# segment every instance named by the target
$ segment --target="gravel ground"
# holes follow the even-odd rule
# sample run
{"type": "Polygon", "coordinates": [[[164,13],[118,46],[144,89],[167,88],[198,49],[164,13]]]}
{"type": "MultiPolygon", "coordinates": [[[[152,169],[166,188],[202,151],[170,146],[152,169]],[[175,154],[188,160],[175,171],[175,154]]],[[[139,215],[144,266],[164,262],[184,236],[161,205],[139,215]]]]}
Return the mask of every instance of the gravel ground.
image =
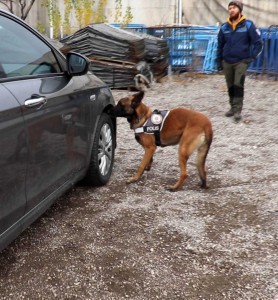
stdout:
{"type": "MultiPolygon", "coordinates": [[[[198,187],[198,178],[194,163],[194,155],[190,158],[188,166],[189,177],[181,190],[173,193],[165,190],[165,186],[174,183],[178,176],[177,147],[158,148],[151,171],[145,173],[139,182],[129,185],[124,181],[135,172],[143,153],[125,119],[118,119],[118,144],[113,175],[108,185],[100,188],[90,188],[76,186],[64,196],[0,255],[0,299],[87,299],[102,300],[132,299],[136,300],[161,299],[169,300],[200,299],[212,300],[235,299],[278,300],[278,203],[277,199],[278,179],[278,121],[277,82],[247,78],[243,120],[239,125],[223,115],[229,107],[223,75],[185,75],[167,77],[162,83],[155,83],[146,93],[145,102],[154,108],[163,109],[179,106],[186,106],[203,112],[211,119],[214,129],[214,140],[207,160],[209,189],[204,191],[198,187]]],[[[114,90],[116,101],[130,92],[114,90]]]]}

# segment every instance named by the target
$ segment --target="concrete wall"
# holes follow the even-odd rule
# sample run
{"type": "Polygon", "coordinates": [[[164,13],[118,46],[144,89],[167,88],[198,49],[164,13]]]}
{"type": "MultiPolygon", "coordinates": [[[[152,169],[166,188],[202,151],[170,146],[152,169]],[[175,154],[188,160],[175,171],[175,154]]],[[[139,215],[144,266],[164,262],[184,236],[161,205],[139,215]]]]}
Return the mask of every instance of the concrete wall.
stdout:
{"type": "MultiPolygon", "coordinates": [[[[173,24],[178,23],[178,0],[122,0],[123,5],[125,8],[128,4],[132,7],[133,23],[143,23],[148,26],[173,24]]],[[[227,6],[230,0],[183,0],[183,15],[182,22],[185,24],[190,24],[203,25],[221,23],[227,20],[228,16],[227,6]]],[[[243,0],[244,7],[243,12],[246,17],[253,20],[258,27],[265,27],[278,24],[278,0],[243,0]]],[[[109,3],[109,16],[113,16],[113,0],[109,3]]]]}
{"type": "MultiPolygon", "coordinates": [[[[47,10],[41,6],[41,0],[36,0],[33,5],[25,21],[32,26],[36,28],[37,28],[39,22],[43,24],[46,27],[48,27],[48,19],[47,10]]],[[[18,7],[14,4],[15,14],[20,17],[20,12],[18,7]]],[[[0,8],[4,10],[8,11],[7,7],[5,5],[1,4],[0,3],[0,8]]]]}
{"type": "MultiPolygon", "coordinates": [[[[227,20],[228,16],[227,6],[228,7],[229,0],[193,0],[189,1],[185,0],[183,2],[183,14],[184,12],[183,22],[187,24],[198,24],[200,25],[222,23],[227,20]]],[[[278,0],[243,0],[243,14],[248,18],[254,21],[258,27],[266,27],[278,24],[278,0]]]]}
{"type": "MultiPolygon", "coordinates": [[[[122,0],[123,7],[123,11],[125,11],[127,6],[131,6],[132,10],[133,19],[132,23],[139,23],[144,24],[148,26],[172,24],[177,22],[177,6],[178,0],[122,0]]],[[[107,14],[110,20],[115,20],[115,1],[110,0],[108,5],[107,14]]]]}
{"type": "MultiPolygon", "coordinates": [[[[128,4],[132,7],[133,23],[142,23],[148,26],[160,25],[177,24],[178,22],[178,0],[122,0],[124,9],[128,4]]],[[[183,14],[182,23],[187,24],[203,25],[221,23],[227,20],[228,16],[227,6],[230,0],[182,0],[183,8],[182,10],[183,14]]],[[[278,0],[243,0],[244,8],[243,12],[246,17],[253,20],[258,27],[265,27],[278,24],[278,0]]],[[[113,0],[110,0],[108,6],[107,14],[112,21],[113,19],[115,8],[113,0]]]]}
{"type": "MultiPolygon", "coordinates": [[[[131,6],[133,18],[132,23],[136,23],[145,24],[146,26],[167,25],[178,24],[178,5],[182,0],[122,0],[123,12],[125,11],[127,6],[131,6]]],[[[229,0],[183,0],[183,10],[182,24],[210,25],[220,23],[222,23],[227,20],[228,15],[227,8],[229,0]]],[[[278,24],[278,0],[243,0],[244,6],[243,12],[246,17],[252,19],[258,27],[265,27],[278,24]]],[[[49,31],[48,19],[46,9],[41,7],[41,0],[37,0],[34,5],[26,21],[31,25],[36,28],[39,20],[47,28],[47,35],[49,31]]],[[[115,0],[109,0],[108,3],[106,13],[109,22],[115,22],[115,0]]],[[[56,0],[60,7],[63,12],[63,0],[56,0]]],[[[74,29],[78,30],[78,27],[75,28],[74,21],[72,19],[74,29]]],[[[0,4],[0,8],[4,8],[4,6],[0,4]]],[[[72,17],[74,19],[74,13],[72,17]]]]}
{"type": "MultiPolygon", "coordinates": [[[[178,6],[179,0],[122,0],[122,8],[123,14],[127,7],[127,6],[131,6],[132,10],[133,19],[132,23],[139,23],[144,24],[148,26],[173,24],[178,22],[178,6]]],[[[31,25],[36,27],[39,19],[43,23],[47,22],[46,17],[46,9],[41,7],[41,1],[37,0],[34,4],[28,17],[26,21],[31,25]]],[[[110,23],[115,21],[115,0],[109,0],[107,6],[106,15],[110,23]]],[[[63,14],[64,7],[63,0],[57,0],[55,1],[59,6],[63,14]]],[[[4,5],[0,4],[0,8],[7,10],[4,5]]]]}

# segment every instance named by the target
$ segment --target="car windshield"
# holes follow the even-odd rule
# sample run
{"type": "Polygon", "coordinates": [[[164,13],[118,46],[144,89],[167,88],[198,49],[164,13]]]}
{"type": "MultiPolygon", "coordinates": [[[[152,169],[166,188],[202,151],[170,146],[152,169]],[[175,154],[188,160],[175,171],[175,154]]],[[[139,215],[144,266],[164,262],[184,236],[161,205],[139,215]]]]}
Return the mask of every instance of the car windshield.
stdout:
{"type": "Polygon", "coordinates": [[[0,16],[0,78],[43,74],[48,73],[56,73],[61,71],[56,59],[50,47],[47,45],[30,31],[26,28],[13,20],[3,16],[0,16]],[[1,75],[2,70],[2,77],[1,75]]]}

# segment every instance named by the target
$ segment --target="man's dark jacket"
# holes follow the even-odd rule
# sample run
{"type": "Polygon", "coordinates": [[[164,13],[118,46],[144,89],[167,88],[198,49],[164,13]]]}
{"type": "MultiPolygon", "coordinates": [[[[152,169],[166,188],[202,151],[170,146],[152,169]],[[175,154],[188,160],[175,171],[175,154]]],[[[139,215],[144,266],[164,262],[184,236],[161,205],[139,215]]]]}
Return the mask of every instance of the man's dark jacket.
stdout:
{"type": "Polygon", "coordinates": [[[223,60],[229,63],[237,63],[242,61],[248,63],[254,60],[261,52],[263,48],[263,45],[261,37],[260,32],[255,26],[253,22],[249,20],[242,16],[238,23],[234,24],[229,20],[222,25],[219,31],[218,36],[218,47],[217,54],[218,62],[223,60]]]}

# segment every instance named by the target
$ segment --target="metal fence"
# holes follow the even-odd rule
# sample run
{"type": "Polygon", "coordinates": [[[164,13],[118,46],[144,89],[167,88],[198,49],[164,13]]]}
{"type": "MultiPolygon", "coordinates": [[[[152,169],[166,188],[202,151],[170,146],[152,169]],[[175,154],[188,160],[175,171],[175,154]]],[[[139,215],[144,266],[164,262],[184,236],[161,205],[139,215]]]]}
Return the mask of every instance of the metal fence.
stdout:
{"type": "Polygon", "coordinates": [[[274,77],[278,77],[278,25],[273,25],[267,28],[260,28],[261,33],[264,46],[262,52],[255,61],[250,64],[248,71],[255,73],[263,74],[267,74],[269,76],[274,77]]]}
{"type": "Polygon", "coordinates": [[[147,28],[149,34],[155,35],[167,40],[170,50],[170,64],[172,70],[207,72],[216,71],[215,66],[216,52],[214,51],[214,47],[217,36],[218,28],[217,26],[190,26],[182,27],[157,28],[147,28]]]}
{"type": "MultiPolygon", "coordinates": [[[[199,26],[186,26],[146,27],[141,24],[130,24],[128,29],[139,31],[167,40],[170,51],[169,63],[172,70],[175,71],[194,71],[206,73],[212,73],[217,72],[216,54],[217,50],[217,36],[219,27],[215,25],[199,26]]],[[[277,78],[278,76],[278,25],[273,25],[267,28],[259,28],[261,32],[264,46],[262,52],[255,61],[251,63],[248,69],[248,72],[256,74],[265,74],[269,76],[277,78]]]]}

